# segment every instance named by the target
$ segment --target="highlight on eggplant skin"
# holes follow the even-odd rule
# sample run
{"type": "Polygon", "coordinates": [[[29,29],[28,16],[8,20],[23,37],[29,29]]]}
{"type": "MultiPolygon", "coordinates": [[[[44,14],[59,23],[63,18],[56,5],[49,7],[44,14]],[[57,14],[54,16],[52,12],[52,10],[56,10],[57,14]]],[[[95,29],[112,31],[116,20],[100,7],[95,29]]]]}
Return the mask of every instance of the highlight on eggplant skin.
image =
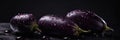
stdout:
{"type": "Polygon", "coordinates": [[[107,26],[107,24],[101,17],[94,13],[90,11],[82,10],[74,10],[70,12],[66,15],[66,19],[67,18],[71,20],[77,24],[78,26],[84,30],[91,30],[91,32],[100,33],[102,33],[108,31],[113,31],[113,29],[107,26]]]}
{"type": "Polygon", "coordinates": [[[69,20],[59,17],[52,15],[48,15],[41,17],[39,20],[38,25],[39,23],[39,28],[41,29],[43,34],[47,35],[60,37],[69,36],[80,36],[78,35],[82,32],[88,32],[86,31],[81,29],[73,22],[69,20]]]}
{"type": "MultiPolygon", "coordinates": [[[[13,26],[11,27],[15,29],[16,27],[18,30],[18,32],[24,33],[28,33],[34,31],[32,30],[37,30],[38,28],[36,27],[38,27],[35,17],[34,18],[33,14],[20,14],[13,16],[10,21],[10,24],[13,26]]],[[[14,31],[14,30],[13,29],[13,31],[14,31]]]]}

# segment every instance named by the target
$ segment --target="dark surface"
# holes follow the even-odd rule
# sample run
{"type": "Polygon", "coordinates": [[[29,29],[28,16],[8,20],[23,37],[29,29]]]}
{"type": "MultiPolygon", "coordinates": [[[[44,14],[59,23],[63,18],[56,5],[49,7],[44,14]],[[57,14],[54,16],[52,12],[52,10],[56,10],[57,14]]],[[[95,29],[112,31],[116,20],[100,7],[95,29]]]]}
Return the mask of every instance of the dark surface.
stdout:
{"type": "MultiPolygon", "coordinates": [[[[12,34],[12,30],[11,30],[9,25],[11,24],[8,23],[0,23],[0,40],[16,40],[16,35],[14,35],[12,34]],[[5,32],[5,30],[10,30],[7,32],[5,32]]],[[[109,35],[109,33],[103,37],[89,36],[85,36],[82,38],[78,38],[74,39],[68,38],[68,40],[78,40],[76,39],[83,40],[119,40],[118,37],[119,39],[118,35],[114,34],[109,35]]],[[[42,38],[44,37],[34,38],[29,38],[25,37],[24,36],[24,40],[63,40],[63,38],[58,38],[52,37],[42,38]]],[[[114,32],[112,33],[116,33],[118,32],[114,32]]],[[[23,38],[21,39],[22,40],[23,40],[23,38]]]]}

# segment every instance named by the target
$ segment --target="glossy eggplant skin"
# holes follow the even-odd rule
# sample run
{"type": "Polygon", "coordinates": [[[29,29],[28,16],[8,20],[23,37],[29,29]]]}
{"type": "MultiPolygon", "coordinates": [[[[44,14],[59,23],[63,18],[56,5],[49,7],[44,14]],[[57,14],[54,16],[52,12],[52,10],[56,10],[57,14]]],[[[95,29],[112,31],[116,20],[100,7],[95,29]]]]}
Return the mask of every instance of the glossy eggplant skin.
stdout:
{"type": "Polygon", "coordinates": [[[80,28],[79,27],[75,25],[75,23],[69,20],[55,16],[51,15],[47,15],[42,17],[39,19],[38,25],[39,23],[39,28],[41,29],[43,34],[53,36],[59,37],[70,36],[75,36],[79,35],[78,31],[80,30],[76,30],[80,28]]]}
{"type": "Polygon", "coordinates": [[[31,31],[33,27],[34,26],[38,24],[35,23],[35,19],[33,15],[31,14],[17,14],[19,15],[15,15],[15,16],[11,18],[10,22],[13,27],[14,28],[18,28],[19,32],[23,33],[27,33],[31,32],[31,31]]]}
{"type": "Polygon", "coordinates": [[[111,30],[112,29],[108,27],[106,23],[101,17],[94,13],[89,11],[81,10],[74,10],[70,12],[66,15],[66,19],[67,18],[71,20],[77,24],[78,24],[79,27],[85,30],[91,30],[91,32],[100,33],[107,30],[111,30]]]}
{"type": "Polygon", "coordinates": [[[17,14],[19,15],[15,15],[10,21],[11,24],[22,25],[30,25],[31,21],[34,21],[35,19],[32,14],[17,14]]]}

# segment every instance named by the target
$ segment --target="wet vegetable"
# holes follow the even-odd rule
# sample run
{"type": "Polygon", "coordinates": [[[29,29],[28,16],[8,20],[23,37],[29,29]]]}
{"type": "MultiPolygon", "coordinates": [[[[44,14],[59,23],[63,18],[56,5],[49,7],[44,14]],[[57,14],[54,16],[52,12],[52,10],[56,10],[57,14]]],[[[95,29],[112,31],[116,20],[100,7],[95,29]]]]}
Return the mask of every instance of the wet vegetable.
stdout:
{"type": "MultiPolygon", "coordinates": [[[[11,28],[13,28],[13,29],[18,29],[18,30],[16,30],[17,31],[19,30],[19,32],[21,32],[21,33],[28,33],[34,31],[34,30],[38,29],[37,27],[38,27],[37,23],[36,23],[36,20],[32,14],[19,14],[14,16],[14,17],[11,18],[10,22],[12,26],[11,28]]],[[[14,31],[15,31],[15,30],[14,31]]]]}
{"type": "Polygon", "coordinates": [[[81,10],[74,10],[70,12],[66,15],[66,17],[74,22],[81,28],[85,30],[91,30],[91,32],[96,33],[100,33],[110,30],[114,30],[112,29],[111,28],[107,26],[107,24],[101,17],[94,13],[89,11],[81,10]]]}
{"type": "Polygon", "coordinates": [[[55,16],[51,15],[47,15],[42,17],[39,19],[38,25],[39,23],[39,28],[42,30],[43,34],[57,37],[71,36],[77,36],[82,32],[87,32],[81,29],[73,22],[69,20],[55,16]]]}

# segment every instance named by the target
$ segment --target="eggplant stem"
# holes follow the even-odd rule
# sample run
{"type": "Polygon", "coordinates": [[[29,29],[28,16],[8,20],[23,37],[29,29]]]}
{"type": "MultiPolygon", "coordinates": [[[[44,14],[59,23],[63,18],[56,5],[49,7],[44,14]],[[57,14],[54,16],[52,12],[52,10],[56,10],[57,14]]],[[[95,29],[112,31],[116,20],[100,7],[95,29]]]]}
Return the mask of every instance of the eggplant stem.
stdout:
{"type": "Polygon", "coordinates": [[[82,33],[87,33],[92,31],[90,30],[84,30],[80,28],[76,23],[74,27],[75,29],[74,28],[75,32],[74,35],[78,35],[78,36],[82,33]]]}
{"type": "Polygon", "coordinates": [[[114,31],[114,30],[106,25],[105,26],[105,31],[114,31]]]}
{"type": "Polygon", "coordinates": [[[42,31],[38,28],[38,24],[35,22],[33,22],[31,26],[31,31],[36,30],[40,32],[42,31]]]}

